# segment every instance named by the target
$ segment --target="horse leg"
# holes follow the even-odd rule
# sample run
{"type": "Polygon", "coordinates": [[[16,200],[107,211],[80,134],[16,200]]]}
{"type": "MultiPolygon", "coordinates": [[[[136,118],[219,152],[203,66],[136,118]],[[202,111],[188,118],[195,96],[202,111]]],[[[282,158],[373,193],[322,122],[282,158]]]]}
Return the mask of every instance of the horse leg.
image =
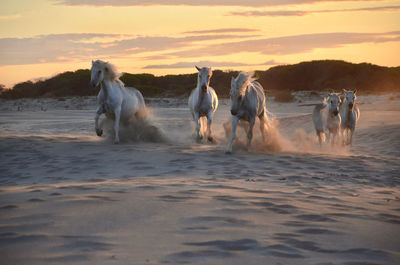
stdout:
{"type": "Polygon", "coordinates": [[[327,143],[329,143],[330,142],[333,146],[332,142],[333,140],[333,136],[331,135],[333,135],[331,131],[329,129],[328,132],[328,139],[327,143]]]}
{"type": "Polygon", "coordinates": [[[213,117],[213,113],[214,112],[210,111],[207,116],[207,137],[209,138],[207,138],[209,142],[215,142],[215,140],[211,133],[211,126],[213,117]]]}
{"type": "Polygon", "coordinates": [[[331,144],[332,148],[335,144],[335,142],[337,134],[338,134],[336,130],[335,132],[332,133],[332,137],[331,144]]]}
{"type": "Polygon", "coordinates": [[[194,114],[194,120],[196,124],[196,135],[197,141],[200,141],[202,138],[202,136],[200,132],[200,125],[201,127],[200,121],[201,123],[199,115],[196,111],[194,114]]]}
{"type": "Polygon", "coordinates": [[[99,117],[100,117],[103,112],[104,114],[102,106],[99,106],[96,111],[95,116],[95,130],[97,135],[100,136],[103,134],[103,130],[99,127],[98,120],[99,122],[99,117]]]}
{"type": "Polygon", "coordinates": [[[253,129],[255,121],[255,117],[251,119],[249,123],[249,128],[247,136],[248,140],[247,142],[247,146],[248,152],[249,152],[253,151],[251,149],[251,143],[253,135],[253,129]]]}
{"type": "Polygon", "coordinates": [[[119,126],[120,120],[121,106],[120,106],[115,109],[115,116],[114,127],[114,131],[115,135],[114,144],[118,144],[119,142],[119,126]]]}
{"type": "Polygon", "coordinates": [[[321,137],[322,132],[321,131],[317,131],[317,134],[319,142],[320,147],[322,148],[322,135],[321,137]]]}
{"type": "Polygon", "coordinates": [[[342,146],[346,145],[345,144],[345,137],[346,139],[345,132],[345,128],[344,130],[342,127],[340,136],[341,138],[342,146]]]}
{"type": "Polygon", "coordinates": [[[350,129],[350,135],[349,139],[350,137],[349,141],[349,145],[352,146],[352,140],[354,132],[354,129],[350,129]]]}
{"type": "Polygon", "coordinates": [[[232,126],[231,137],[229,145],[227,151],[226,149],[226,154],[231,154],[232,152],[232,145],[235,138],[236,134],[237,125],[239,120],[237,116],[232,116],[232,126]]]}

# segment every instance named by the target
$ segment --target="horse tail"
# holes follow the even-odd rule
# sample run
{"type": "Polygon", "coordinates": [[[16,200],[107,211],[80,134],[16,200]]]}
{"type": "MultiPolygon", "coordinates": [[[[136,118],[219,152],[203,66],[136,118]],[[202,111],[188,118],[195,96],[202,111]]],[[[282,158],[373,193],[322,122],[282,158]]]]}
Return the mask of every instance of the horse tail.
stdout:
{"type": "Polygon", "coordinates": [[[138,109],[135,115],[137,119],[143,119],[147,116],[147,112],[144,98],[142,94],[139,90],[135,89],[133,90],[135,97],[136,95],[138,105],[138,109]]]}
{"type": "Polygon", "coordinates": [[[357,122],[360,117],[360,111],[357,105],[354,107],[354,108],[356,119],[357,122]]]}
{"type": "Polygon", "coordinates": [[[215,112],[217,110],[219,103],[218,97],[215,91],[212,87],[208,87],[211,89],[212,101],[213,112],[215,112]]]}
{"type": "Polygon", "coordinates": [[[145,102],[144,98],[142,94],[139,90],[135,90],[135,94],[138,100],[138,104],[142,106],[144,109],[145,107],[145,102]]]}

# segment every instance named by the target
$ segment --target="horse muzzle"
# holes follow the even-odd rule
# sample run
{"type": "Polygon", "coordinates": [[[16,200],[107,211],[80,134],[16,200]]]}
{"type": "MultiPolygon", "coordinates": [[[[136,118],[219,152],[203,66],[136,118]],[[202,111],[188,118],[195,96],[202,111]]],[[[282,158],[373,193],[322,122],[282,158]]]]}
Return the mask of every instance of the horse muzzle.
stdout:
{"type": "Polygon", "coordinates": [[[354,105],[352,104],[354,103],[349,103],[348,105],[350,109],[352,109],[354,105]]]}
{"type": "Polygon", "coordinates": [[[207,91],[207,86],[206,85],[202,85],[201,88],[202,92],[206,93],[207,91]]]}
{"type": "Polygon", "coordinates": [[[236,116],[237,115],[237,111],[233,110],[231,110],[231,114],[232,116],[236,116]]]}
{"type": "Polygon", "coordinates": [[[90,81],[90,86],[94,88],[98,86],[97,85],[95,82],[90,81]]]}

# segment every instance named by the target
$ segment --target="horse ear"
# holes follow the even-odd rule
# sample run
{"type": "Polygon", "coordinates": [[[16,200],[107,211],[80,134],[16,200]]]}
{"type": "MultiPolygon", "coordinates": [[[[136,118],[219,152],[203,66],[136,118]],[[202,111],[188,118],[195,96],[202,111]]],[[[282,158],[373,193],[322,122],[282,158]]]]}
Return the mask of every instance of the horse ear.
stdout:
{"type": "Polygon", "coordinates": [[[108,72],[109,71],[107,65],[105,68],[105,72],[108,72]]]}
{"type": "Polygon", "coordinates": [[[345,93],[348,91],[346,89],[342,89],[342,92],[345,93]]]}
{"type": "Polygon", "coordinates": [[[94,65],[94,61],[92,59],[92,65],[94,65]]]}
{"type": "Polygon", "coordinates": [[[231,82],[231,86],[232,88],[235,84],[235,79],[232,75],[231,82]]]}
{"type": "Polygon", "coordinates": [[[357,91],[357,90],[356,88],[353,92],[355,95],[357,91]]]}
{"type": "Polygon", "coordinates": [[[197,66],[195,66],[198,71],[202,70],[197,66]]]}

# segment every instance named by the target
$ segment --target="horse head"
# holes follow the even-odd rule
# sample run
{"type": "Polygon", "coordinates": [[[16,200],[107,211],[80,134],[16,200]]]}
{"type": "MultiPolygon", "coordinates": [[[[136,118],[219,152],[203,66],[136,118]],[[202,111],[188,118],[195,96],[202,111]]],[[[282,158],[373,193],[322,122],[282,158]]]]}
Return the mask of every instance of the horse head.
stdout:
{"type": "Polygon", "coordinates": [[[355,104],[355,101],[357,97],[356,96],[356,92],[357,92],[356,90],[352,91],[348,91],[343,89],[343,93],[345,101],[348,105],[349,109],[352,110],[355,104]]]}
{"type": "Polygon", "coordinates": [[[339,112],[339,106],[341,102],[341,100],[339,94],[335,93],[330,93],[328,94],[327,103],[329,107],[329,112],[331,113],[335,116],[337,116],[339,112]]]}
{"type": "Polygon", "coordinates": [[[247,86],[254,80],[251,78],[252,74],[250,73],[240,72],[238,76],[236,78],[232,77],[231,84],[230,96],[231,106],[231,114],[235,116],[238,112],[242,104],[246,94],[247,86]]]}
{"type": "Polygon", "coordinates": [[[200,68],[196,66],[196,68],[198,71],[198,86],[200,89],[202,94],[203,93],[208,93],[208,91],[210,80],[212,76],[212,72],[211,68],[205,67],[200,68]]]}
{"type": "Polygon", "coordinates": [[[97,87],[104,79],[113,80],[118,79],[119,75],[116,70],[115,66],[107,62],[106,62],[99,60],[95,60],[97,61],[92,61],[90,86],[91,85],[93,87],[97,87]]]}

